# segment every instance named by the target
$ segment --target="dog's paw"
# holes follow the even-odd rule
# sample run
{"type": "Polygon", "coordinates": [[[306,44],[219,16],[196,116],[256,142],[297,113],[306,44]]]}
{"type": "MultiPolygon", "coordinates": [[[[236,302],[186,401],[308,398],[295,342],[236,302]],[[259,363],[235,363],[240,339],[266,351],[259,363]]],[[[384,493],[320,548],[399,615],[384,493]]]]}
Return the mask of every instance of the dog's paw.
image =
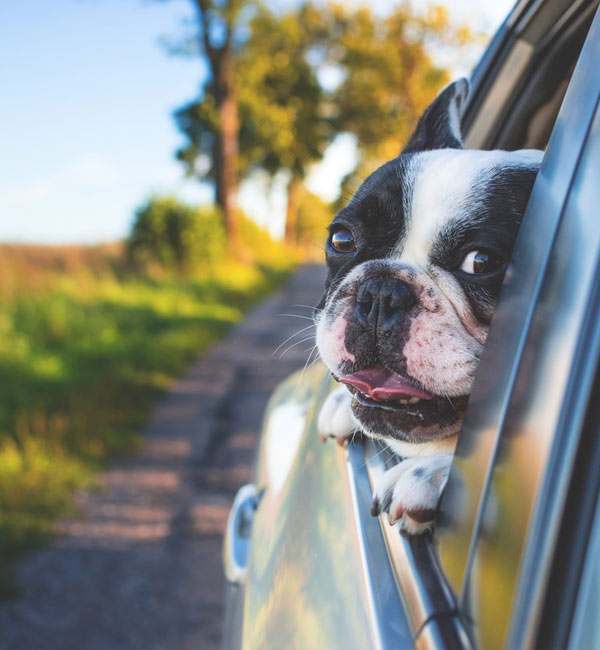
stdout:
{"type": "Polygon", "coordinates": [[[332,437],[341,445],[354,436],[359,430],[352,417],[351,406],[351,395],[345,386],[340,386],[330,393],[323,405],[319,414],[318,421],[318,429],[320,438],[323,442],[332,437]]]}
{"type": "Polygon", "coordinates": [[[390,525],[399,522],[402,530],[411,535],[421,534],[433,525],[438,501],[446,484],[453,457],[453,454],[438,454],[430,456],[423,456],[406,459],[385,472],[375,489],[371,511],[373,517],[386,512],[390,525]]]}

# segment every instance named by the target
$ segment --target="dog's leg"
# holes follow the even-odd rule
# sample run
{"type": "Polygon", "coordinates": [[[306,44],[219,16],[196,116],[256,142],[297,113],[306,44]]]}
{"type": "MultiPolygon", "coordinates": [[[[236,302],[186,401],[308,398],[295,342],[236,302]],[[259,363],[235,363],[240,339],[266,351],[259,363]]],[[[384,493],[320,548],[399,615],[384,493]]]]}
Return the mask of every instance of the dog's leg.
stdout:
{"type": "Polygon", "coordinates": [[[318,419],[318,424],[319,436],[323,442],[330,437],[334,438],[341,445],[358,433],[360,429],[352,418],[351,405],[352,396],[345,386],[340,386],[329,394],[322,407],[318,419]]]}
{"type": "Polygon", "coordinates": [[[399,521],[402,529],[410,534],[420,534],[432,526],[438,502],[446,483],[453,458],[453,454],[438,454],[430,456],[420,456],[404,460],[387,471],[376,486],[371,512],[375,516],[381,513],[387,512],[389,524],[399,521]]]}

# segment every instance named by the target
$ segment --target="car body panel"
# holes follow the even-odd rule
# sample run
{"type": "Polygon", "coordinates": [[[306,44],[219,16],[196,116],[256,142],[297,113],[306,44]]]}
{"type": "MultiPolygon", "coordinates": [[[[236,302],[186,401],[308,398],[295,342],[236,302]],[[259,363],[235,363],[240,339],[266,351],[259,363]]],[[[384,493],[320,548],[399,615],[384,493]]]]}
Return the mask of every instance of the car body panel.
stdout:
{"type": "Polygon", "coordinates": [[[290,639],[297,648],[387,648],[390,636],[407,648],[413,643],[410,628],[402,616],[403,608],[377,521],[364,512],[369,521],[357,521],[356,491],[371,490],[363,461],[362,472],[348,471],[348,451],[330,442],[322,445],[316,431],[316,416],[320,404],[330,388],[329,375],[320,363],[305,372],[294,375],[277,390],[268,409],[258,457],[256,485],[263,494],[254,519],[245,597],[242,637],[244,649],[289,647],[290,639]],[[399,613],[392,618],[382,614],[390,610],[399,613]]]}

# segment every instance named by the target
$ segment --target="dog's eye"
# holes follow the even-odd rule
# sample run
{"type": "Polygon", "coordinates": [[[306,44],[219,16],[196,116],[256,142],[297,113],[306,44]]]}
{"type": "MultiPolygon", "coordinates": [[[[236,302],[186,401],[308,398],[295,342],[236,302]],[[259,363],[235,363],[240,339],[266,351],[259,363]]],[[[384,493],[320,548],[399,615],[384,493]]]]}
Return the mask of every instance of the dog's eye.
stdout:
{"type": "Polygon", "coordinates": [[[495,272],[504,266],[505,262],[500,256],[492,252],[480,250],[476,250],[468,252],[459,268],[464,272],[471,274],[482,274],[495,272]]]}
{"type": "Polygon", "coordinates": [[[330,241],[333,248],[340,252],[345,253],[354,252],[356,248],[353,236],[349,230],[341,228],[332,233],[330,241]]]}

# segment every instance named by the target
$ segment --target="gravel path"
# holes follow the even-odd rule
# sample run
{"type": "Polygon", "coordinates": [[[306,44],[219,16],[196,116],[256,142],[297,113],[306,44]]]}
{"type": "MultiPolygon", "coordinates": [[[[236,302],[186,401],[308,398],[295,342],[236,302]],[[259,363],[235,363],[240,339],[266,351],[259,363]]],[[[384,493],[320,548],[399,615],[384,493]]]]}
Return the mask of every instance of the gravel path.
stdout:
{"type": "Polygon", "coordinates": [[[228,337],[197,362],[163,399],[146,431],[142,451],[133,458],[116,463],[97,478],[103,490],[79,494],[80,518],[60,524],[65,535],[49,548],[26,557],[17,568],[23,597],[0,605],[0,647],[50,649],[169,649],[190,648],[208,650],[219,646],[224,586],[221,565],[221,541],[231,500],[240,484],[251,480],[251,467],[262,413],[269,394],[279,381],[304,364],[311,341],[296,346],[281,358],[272,352],[280,343],[309,322],[280,314],[309,315],[309,310],[291,305],[315,305],[323,285],[325,271],[319,266],[303,266],[286,287],[251,313],[228,337]]]}

